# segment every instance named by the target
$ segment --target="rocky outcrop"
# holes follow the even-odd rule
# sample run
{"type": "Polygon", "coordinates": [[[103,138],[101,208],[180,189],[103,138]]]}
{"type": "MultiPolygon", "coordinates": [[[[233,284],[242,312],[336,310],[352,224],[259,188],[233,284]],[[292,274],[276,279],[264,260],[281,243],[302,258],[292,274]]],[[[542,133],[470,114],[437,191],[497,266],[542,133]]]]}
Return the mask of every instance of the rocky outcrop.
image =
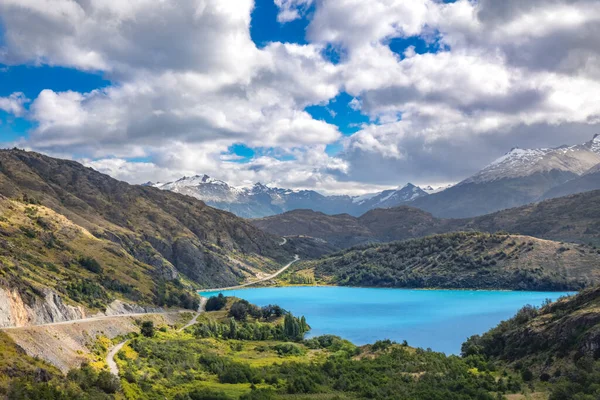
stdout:
{"type": "Polygon", "coordinates": [[[143,313],[158,313],[165,312],[165,310],[161,308],[157,307],[141,306],[141,305],[126,303],[119,300],[114,300],[107,308],[103,315],[111,316],[112,315],[138,314],[143,313]]]}
{"type": "MultiPolygon", "coordinates": [[[[89,317],[83,307],[67,305],[57,293],[49,289],[45,288],[41,291],[42,297],[32,296],[32,300],[25,301],[17,289],[5,288],[0,287],[0,328],[13,327],[22,327],[39,325],[83,319],[89,317]]],[[[126,303],[120,300],[115,300],[107,307],[105,312],[96,313],[93,317],[110,316],[132,314],[159,313],[166,312],[163,308],[126,303]]]]}
{"type": "Polygon", "coordinates": [[[84,308],[66,305],[58,294],[47,288],[41,290],[42,295],[33,297],[29,302],[25,302],[22,296],[17,289],[5,288],[0,288],[0,327],[6,327],[35,325],[79,319],[85,318],[86,314],[84,308]]]}

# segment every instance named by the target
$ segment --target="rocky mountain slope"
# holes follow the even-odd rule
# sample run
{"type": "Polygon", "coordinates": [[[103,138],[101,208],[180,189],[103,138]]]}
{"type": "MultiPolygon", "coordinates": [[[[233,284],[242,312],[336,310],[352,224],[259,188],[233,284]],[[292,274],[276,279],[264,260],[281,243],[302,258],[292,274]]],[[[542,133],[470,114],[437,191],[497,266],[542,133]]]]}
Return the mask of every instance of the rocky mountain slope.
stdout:
{"type": "Polygon", "coordinates": [[[600,189],[600,164],[587,171],[579,177],[577,177],[551,189],[542,196],[543,199],[547,199],[565,196],[600,189]]]}
{"type": "Polygon", "coordinates": [[[476,232],[464,233],[459,232],[384,244],[361,246],[316,260],[302,262],[296,265],[291,275],[313,276],[316,282],[341,285],[377,287],[509,289],[514,290],[576,290],[600,283],[600,269],[596,267],[600,262],[600,250],[588,245],[566,245],[556,242],[519,235],[480,233],[476,232]]]}
{"type": "Polygon", "coordinates": [[[248,218],[256,218],[278,214],[286,211],[298,209],[309,209],[329,214],[347,213],[353,215],[359,215],[371,209],[381,207],[391,207],[406,203],[428,193],[410,183],[400,188],[361,196],[325,196],[313,190],[293,190],[269,187],[257,182],[252,188],[240,188],[231,186],[225,182],[214,179],[206,175],[197,175],[190,177],[184,177],[176,181],[167,183],[146,183],[145,186],[151,186],[191,196],[201,200],[213,207],[229,211],[241,217],[248,218]]]}
{"type": "Polygon", "coordinates": [[[359,243],[382,242],[420,237],[436,233],[442,233],[461,230],[469,230],[491,232],[504,231],[555,240],[600,243],[600,190],[547,200],[542,202],[502,211],[478,217],[461,219],[441,219],[419,209],[403,206],[387,209],[375,209],[364,214],[358,218],[347,215],[337,215],[329,216],[307,210],[297,210],[274,216],[253,220],[254,225],[268,232],[284,236],[304,235],[321,239],[339,248],[346,248],[359,243]]]}
{"type": "MultiPolygon", "coordinates": [[[[578,178],[600,163],[600,137],[597,136],[585,144],[547,149],[513,149],[471,177],[444,191],[414,200],[409,204],[427,211],[438,217],[457,218],[477,216],[500,210],[519,206],[561,194],[552,195],[552,189],[578,178]]],[[[565,190],[564,194],[574,194],[565,190]]]]}
{"type": "Polygon", "coordinates": [[[60,160],[35,153],[16,150],[1,150],[0,155],[0,262],[0,313],[5,324],[24,324],[66,319],[106,310],[114,299],[151,305],[193,306],[184,287],[185,282],[201,287],[225,286],[238,283],[260,271],[273,271],[293,258],[293,249],[286,250],[280,245],[281,239],[265,233],[232,214],[212,208],[193,198],[150,187],[128,185],[72,161],[60,160]]]}

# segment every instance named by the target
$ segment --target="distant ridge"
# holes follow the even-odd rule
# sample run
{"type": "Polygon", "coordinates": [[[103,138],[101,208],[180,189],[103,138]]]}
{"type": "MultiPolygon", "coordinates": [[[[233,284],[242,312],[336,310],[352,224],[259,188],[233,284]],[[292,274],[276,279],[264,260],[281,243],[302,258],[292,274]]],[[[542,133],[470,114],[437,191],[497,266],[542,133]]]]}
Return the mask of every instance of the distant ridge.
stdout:
{"type": "Polygon", "coordinates": [[[348,215],[337,215],[331,216],[307,210],[298,210],[251,221],[254,225],[268,232],[280,235],[305,235],[322,239],[339,248],[346,248],[360,243],[381,242],[421,237],[432,234],[464,230],[491,232],[504,231],[555,240],[600,243],[600,190],[563,197],[550,199],[542,202],[505,210],[473,218],[451,219],[438,218],[427,212],[413,207],[403,206],[386,209],[377,209],[369,211],[358,218],[348,215]]]}
{"type": "Polygon", "coordinates": [[[399,188],[360,196],[350,196],[344,195],[326,196],[312,190],[295,190],[270,187],[261,183],[255,183],[251,188],[240,188],[232,186],[223,181],[212,178],[207,175],[196,175],[191,177],[183,177],[173,182],[163,183],[155,183],[149,182],[144,185],[171,191],[194,197],[213,207],[229,211],[241,217],[248,218],[256,218],[278,214],[286,211],[298,209],[309,209],[330,214],[346,213],[357,216],[371,209],[381,207],[391,207],[406,203],[423,196],[428,196],[427,192],[410,183],[399,188]]]}

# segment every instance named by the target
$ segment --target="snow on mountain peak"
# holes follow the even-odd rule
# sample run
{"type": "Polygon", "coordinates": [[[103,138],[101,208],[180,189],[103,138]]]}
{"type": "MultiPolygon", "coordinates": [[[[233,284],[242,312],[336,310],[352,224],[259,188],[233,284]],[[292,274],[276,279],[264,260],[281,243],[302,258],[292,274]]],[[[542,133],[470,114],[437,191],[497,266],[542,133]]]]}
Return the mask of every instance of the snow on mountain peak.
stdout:
{"type": "Polygon", "coordinates": [[[565,145],[554,148],[526,149],[514,148],[471,177],[461,182],[461,184],[487,182],[499,179],[523,177],[531,174],[556,170],[581,174],[600,162],[600,136],[596,135],[591,141],[581,145],[565,145]]]}
{"type": "Polygon", "coordinates": [[[589,144],[590,150],[594,152],[595,153],[600,154],[600,134],[595,134],[593,138],[589,144]]]}

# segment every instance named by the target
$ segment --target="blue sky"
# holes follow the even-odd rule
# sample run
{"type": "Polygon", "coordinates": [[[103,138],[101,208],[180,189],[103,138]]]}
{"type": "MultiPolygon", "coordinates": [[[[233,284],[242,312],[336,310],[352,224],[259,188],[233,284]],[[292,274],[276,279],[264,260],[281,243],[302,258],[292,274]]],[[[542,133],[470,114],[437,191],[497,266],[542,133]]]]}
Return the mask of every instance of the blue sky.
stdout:
{"type": "MultiPolygon", "coordinates": [[[[71,91],[86,93],[96,89],[104,88],[113,84],[101,71],[91,72],[72,68],[29,63],[21,65],[10,65],[0,64],[0,97],[16,92],[23,92],[28,99],[34,100],[42,90],[48,89],[58,92],[71,91]]],[[[271,42],[307,44],[306,33],[315,4],[308,8],[301,18],[285,23],[278,22],[277,17],[279,9],[272,0],[256,0],[254,9],[251,15],[250,35],[257,47],[262,48],[271,42]]],[[[314,118],[337,126],[342,135],[349,136],[358,131],[362,125],[370,121],[369,117],[349,105],[354,98],[343,91],[326,104],[314,104],[304,109],[314,118]]],[[[24,118],[18,118],[0,110],[0,145],[12,142],[19,138],[27,138],[29,130],[35,127],[35,123],[24,118]]],[[[437,42],[428,43],[426,39],[416,36],[407,38],[395,38],[387,41],[387,46],[401,58],[408,47],[413,46],[418,54],[441,51],[437,42]]],[[[273,152],[271,148],[254,149],[240,143],[228,147],[228,153],[237,156],[235,162],[249,162],[254,156],[273,152]]],[[[340,61],[340,52],[330,45],[322,54],[335,64],[340,61]]],[[[334,155],[340,151],[341,145],[333,143],[327,146],[327,154],[334,155]]],[[[0,23],[0,46],[3,42],[3,28],[0,23]]],[[[147,158],[128,158],[134,161],[141,160],[147,162],[147,158]]]]}
{"type": "Polygon", "coordinates": [[[71,158],[130,183],[174,179],[184,174],[207,174],[239,186],[258,181],[282,187],[310,188],[333,193],[365,193],[411,183],[441,185],[463,180],[514,147],[551,147],[584,142],[600,130],[598,57],[597,27],[600,23],[600,3],[589,0],[531,0],[526,2],[474,0],[247,0],[135,1],[108,0],[79,2],[54,0],[55,8],[45,6],[44,0],[0,0],[0,146],[16,145],[55,156],[71,158]],[[577,15],[555,24],[548,15],[577,15]]]}

